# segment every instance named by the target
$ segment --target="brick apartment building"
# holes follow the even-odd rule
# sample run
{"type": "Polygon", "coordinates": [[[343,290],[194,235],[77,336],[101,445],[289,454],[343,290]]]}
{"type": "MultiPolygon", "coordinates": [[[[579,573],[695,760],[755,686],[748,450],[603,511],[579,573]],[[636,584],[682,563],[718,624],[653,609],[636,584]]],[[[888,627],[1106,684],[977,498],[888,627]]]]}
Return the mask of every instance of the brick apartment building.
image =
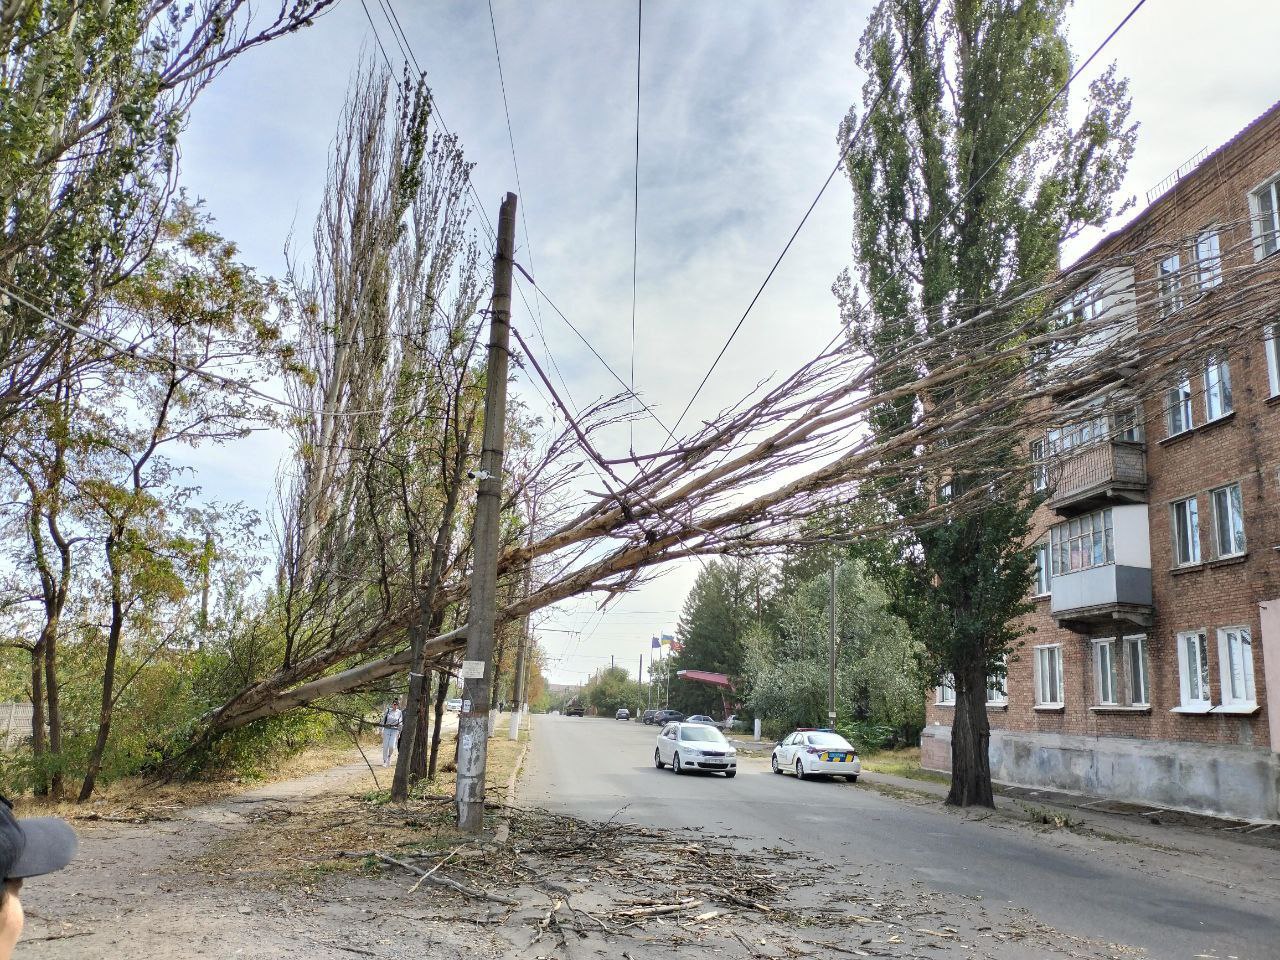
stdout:
{"type": "MultiPolygon", "coordinates": [[[[1006,681],[989,692],[992,773],[997,780],[1262,820],[1280,820],[1280,381],[1280,298],[1252,305],[1249,325],[1221,352],[1134,405],[1131,415],[1111,411],[1092,422],[1076,422],[1032,439],[1032,456],[1055,466],[1037,471],[1033,482],[1047,493],[1034,521],[1039,572],[1031,632],[1009,663],[1006,681]]],[[[1099,243],[1072,271],[1088,278],[1091,263],[1116,263],[1116,253],[1135,253],[1131,269],[1098,268],[1083,297],[1134,313],[1133,323],[1152,324],[1189,304],[1212,309],[1215,287],[1245,263],[1280,271],[1280,107],[1279,103],[1228,142],[1183,173],[1127,227],[1099,243]],[[1158,302],[1132,294],[1134,289],[1158,290],[1158,302]]],[[[948,770],[953,692],[944,685],[930,694],[921,748],[925,767],[948,770]]]]}

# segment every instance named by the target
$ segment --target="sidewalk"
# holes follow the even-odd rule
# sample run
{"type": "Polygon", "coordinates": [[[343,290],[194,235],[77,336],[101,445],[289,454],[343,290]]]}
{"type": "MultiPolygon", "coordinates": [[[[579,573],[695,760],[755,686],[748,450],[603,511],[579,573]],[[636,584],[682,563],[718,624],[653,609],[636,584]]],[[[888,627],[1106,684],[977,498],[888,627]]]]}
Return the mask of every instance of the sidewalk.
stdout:
{"type": "MultiPolygon", "coordinates": [[[[1001,814],[1023,822],[1041,819],[1048,825],[1096,835],[1104,838],[1192,854],[1206,853],[1206,844],[1216,847],[1219,854],[1225,858],[1239,857],[1248,852],[1251,858],[1274,868],[1275,858],[1268,851],[1280,850],[1280,824],[1262,824],[1220,818],[1090,796],[995,784],[996,810],[1001,814]]],[[[907,792],[941,801],[949,790],[944,784],[879,773],[864,771],[859,780],[890,792],[907,792]]]]}

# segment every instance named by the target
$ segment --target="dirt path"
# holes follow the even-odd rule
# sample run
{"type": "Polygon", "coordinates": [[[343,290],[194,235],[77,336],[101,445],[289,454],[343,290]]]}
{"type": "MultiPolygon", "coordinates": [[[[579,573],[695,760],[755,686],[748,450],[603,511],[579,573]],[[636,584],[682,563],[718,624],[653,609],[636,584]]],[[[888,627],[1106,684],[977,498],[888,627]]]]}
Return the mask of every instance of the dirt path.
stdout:
{"type": "MultiPolygon", "coordinates": [[[[74,865],[55,878],[31,882],[22,894],[29,921],[17,955],[22,960],[68,960],[86,958],[128,958],[132,960],[172,960],[195,957],[296,958],[423,957],[424,921],[430,939],[430,920],[405,904],[400,887],[356,873],[324,877],[324,897],[315,897],[306,870],[295,873],[288,888],[280,890],[255,882],[257,870],[240,868],[217,855],[224,846],[269,839],[273,823],[300,814],[322,798],[376,789],[368,768],[353,749],[350,762],[329,770],[260,788],[159,819],[136,824],[91,821],[76,823],[82,849],[74,865]],[[413,936],[398,927],[419,920],[413,936]]],[[[476,955],[444,940],[429,955],[442,957],[476,955]]],[[[386,771],[377,769],[378,778],[386,787],[386,771]]]]}

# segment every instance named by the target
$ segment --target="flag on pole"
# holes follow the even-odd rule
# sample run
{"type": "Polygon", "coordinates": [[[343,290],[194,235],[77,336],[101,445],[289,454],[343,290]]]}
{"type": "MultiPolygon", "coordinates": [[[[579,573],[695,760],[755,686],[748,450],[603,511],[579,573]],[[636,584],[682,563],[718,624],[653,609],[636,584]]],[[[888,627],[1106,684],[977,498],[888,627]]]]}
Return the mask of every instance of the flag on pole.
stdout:
{"type": "Polygon", "coordinates": [[[660,649],[661,643],[658,637],[654,635],[651,642],[651,649],[660,649]]]}
{"type": "Polygon", "coordinates": [[[661,634],[660,641],[663,646],[670,646],[675,638],[671,635],[667,634],[661,634]]]}

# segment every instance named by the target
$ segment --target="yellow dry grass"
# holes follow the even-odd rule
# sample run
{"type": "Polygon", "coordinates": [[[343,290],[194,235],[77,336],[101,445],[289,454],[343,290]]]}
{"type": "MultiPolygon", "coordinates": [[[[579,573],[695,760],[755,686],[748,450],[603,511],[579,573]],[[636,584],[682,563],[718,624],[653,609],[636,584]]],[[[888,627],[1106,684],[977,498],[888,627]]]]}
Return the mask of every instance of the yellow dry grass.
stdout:
{"type": "MultiPolygon", "coordinates": [[[[357,868],[361,861],[344,857],[348,853],[376,850],[394,855],[399,850],[463,846],[469,838],[459,835],[453,826],[453,798],[456,776],[451,762],[444,765],[436,780],[422,785],[405,804],[392,804],[389,795],[389,780],[377,769],[382,790],[368,790],[368,776],[356,779],[357,789],[338,790],[308,799],[305,804],[272,810],[263,815],[270,828],[242,830],[217,845],[202,861],[212,870],[233,874],[243,880],[270,887],[280,883],[293,883],[297,874],[357,868]]],[[[501,815],[496,806],[504,803],[507,786],[528,738],[528,730],[523,730],[520,743],[510,741],[503,730],[489,740],[486,791],[489,818],[501,815]]],[[[445,736],[440,756],[453,756],[455,736],[445,736]]],[[[461,849],[456,858],[464,862],[468,853],[461,849]]]]}
{"type": "MultiPolygon", "coordinates": [[[[88,802],[81,804],[68,800],[58,802],[46,798],[27,796],[15,800],[15,809],[19,816],[57,815],[70,820],[84,819],[107,820],[143,820],[241,793],[265,783],[294,779],[358,760],[359,754],[349,741],[311,747],[280,761],[266,778],[250,779],[237,776],[211,777],[207,779],[166,783],[151,782],[139,777],[127,778],[100,786],[88,802]]],[[[377,745],[365,745],[365,749],[371,756],[377,745]]],[[[77,784],[67,788],[73,794],[77,784]]]]}

